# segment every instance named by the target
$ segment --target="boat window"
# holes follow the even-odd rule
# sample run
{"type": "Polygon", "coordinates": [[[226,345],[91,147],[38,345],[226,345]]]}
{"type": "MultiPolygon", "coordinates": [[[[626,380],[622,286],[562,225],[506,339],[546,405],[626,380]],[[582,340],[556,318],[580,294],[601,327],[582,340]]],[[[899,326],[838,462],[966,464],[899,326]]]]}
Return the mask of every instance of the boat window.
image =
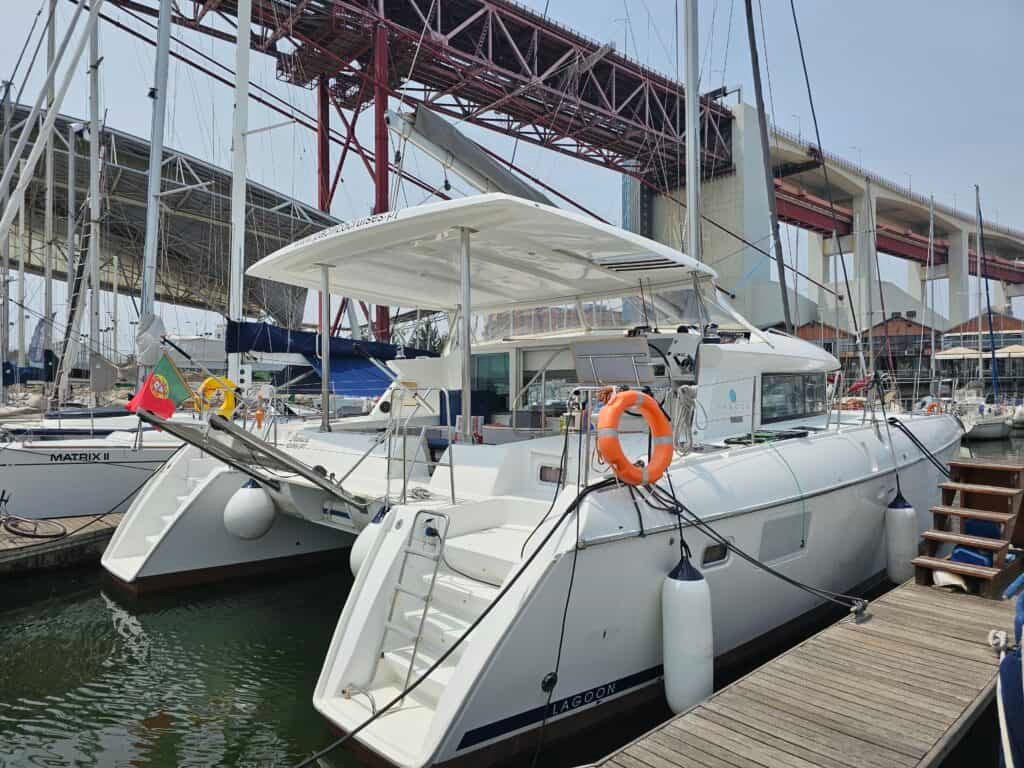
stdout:
{"type": "Polygon", "coordinates": [[[823,414],[826,408],[826,386],[824,372],[814,374],[766,374],[762,375],[761,398],[761,420],[762,424],[808,417],[823,414]]]}
{"type": "Polygon", "coordinates": [[[474,391],[484,391],[493,392],[496,397],[494,404],[494,410],[505,411],[509,410],[509,391],[510,383],[509,352],[474,354],[471,386],[474,391]]]}
{"type": "Polygon", "coordinates": [[[710,565],[716,564],[725,560],[728,554],[728,547],[723,543],[708,545],[704,551],[702,557],[702,567],[706,567],[710,565]]]}

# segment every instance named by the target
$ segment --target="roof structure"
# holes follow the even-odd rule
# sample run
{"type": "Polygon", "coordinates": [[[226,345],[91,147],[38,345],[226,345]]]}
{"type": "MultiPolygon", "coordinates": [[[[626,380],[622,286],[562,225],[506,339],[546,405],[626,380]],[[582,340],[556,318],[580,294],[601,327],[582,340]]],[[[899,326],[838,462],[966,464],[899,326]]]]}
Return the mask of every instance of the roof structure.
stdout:
{"type": "MultiPolygon", "coordinates": [[[[156,295],[159,301],[226,312],[230,237],[230,171],[166,147],[164,152],[156,295]]],[[[101,139],[102,162],[101,189],[103,208],[101,228],[102,287],[110,291],[113,282],[112,255],[119,255],[118,290],[123,294],[139,294],[147,201],[149,141],[124,132],[104,127],[101,139]]],[[[339,223],[336,218],[249,180],[247,187],[246,264],[251,264],[287,244],[339,223]]],[[[80,120],[62,114],[56,122],[54,164],[56,253],[54,276],[65,277],[68,185],[69,128],[80,120]]],[[[301,323],[306,290],[248,279],[246,283],[246,313],[254,317],[268,313],[284,325],[296,326],[301,323]]],[[[27,270],[42,275],[43,262],[44,164],[40,162],[25,197],[34,238],[27,270]]],[[[86,202],[88,189],[88,147],[85,135],[74,139],[76,200],[80,227],[87,217],[81,207],[86,202]]],[[[20,105],[15,109],[13,137],[20,135],[29,110],[20,105]]],[[[28,144],[34,141],[35,125],[28,144]]]]}
{"type": "Polygon", "coordinates": [[[643,289],[649,291],[688,286],[694,273],[714,277],[714,270],[669,247],[585,216],[504,194],[494,193],[413,207],[356,221],[326,230],[281,249],[249,269],[249,275],[314,289],[320,286],[322,265],[330,266],[330,292],[369,302],[389,301],[407,307],[429,307],[453,310],[460,304],[460,228],[470,231],[471,295],[473,311],[495,310],[509,307],[572,304],[575,300],[626,295],[643,289]]]}

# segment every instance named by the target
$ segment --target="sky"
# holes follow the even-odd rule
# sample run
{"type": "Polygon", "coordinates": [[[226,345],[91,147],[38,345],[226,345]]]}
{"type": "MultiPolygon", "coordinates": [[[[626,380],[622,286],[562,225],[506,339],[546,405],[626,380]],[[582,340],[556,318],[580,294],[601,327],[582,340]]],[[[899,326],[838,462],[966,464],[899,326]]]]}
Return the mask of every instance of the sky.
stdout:
{"type": "MultiPolygon", "coordinates": [[[[1024,230],[1024,57],[1019,39],[1024,28],[1024,5],[1017,0],[992,0],[968,4],[951,0],[859,0],[795,0],[823,147],[942,203],[973,206],[973,184],[980,184],[987,219],[1024,230]]],[[[648,66],[672,76],[684,56],[675,0],[520,0],[523,4],[597,41],[607,42],[648,66]]],[[[166,145],[223,166],[230,165],[231,89],[173,59],[170,71],[166,145]]],[[[813,124],[788,0],[754,0],[772,119],[781,127],[810,138],[813,124]]],[[[154,48],[108,25],[101,26],[101,103],[109,126],[145,137],[150,130],[154,48]]],[[[518,164],[610,221],[620,221],[620,178],[609,171],[472,127],[464,131],[506,157],[515,151],[518,164]]],[[[753,101],[743,0],[700,0],[701,91],[723,85],[740,86],[743,100],[753,101]]],[[[315,136],[295,125],[251,136],[248,177],[308,203],[315,202],[315,136]]],[[[7,4],[0,40],[0,74],[9,79],[40,5],[34,1],[7,4]]],[[[342,220],[365,216],[372,207],[372,184],[361,163],[349,161],[344,170],[331,212],[342,220]]],[[[314,93],[278,82],[271,58],[254,54],[250,78],[307,113],[313,113],[314,93]]],[[[215,313],[164,308],[168,329],[184,333],[209,330],[220,320],[215,313]]],[[[172,33],[232,67],[234,50],[225,43],[175,27],[172,33]]],[[[89,114],[84,59],[60,111],[81,117],[89,114]]],[[[405,154],[409,169],[440,187],[443,170],[413,150],[405,154]]],[[[906,286],[906,263],[883,256],[882,277],[906,286]]],[[[250,106],[250,129],[279,123],[282,117],[254,103],[250,106]]],[[[416,205],[426,199],[422,190],[404,185],[392,195],[397,206],[416,205]]],[[[43,61],[33,68],[21,100],[32,101],[43,81],[43,61]]],[[[106,12],[152,37],[154,32],[112,5],[106,12]]],[[[64,29],[74,7],[64,0],[58,7],[59,30],[64,29]]],[[[41,306],[41,281],[31,279],[28,303],[41,306]]],[[[369,119],[358,129],[363,142],[372,146],[369,119]]],[[[123,326],[117,346],[130,347],[131,329],[123,326]]],[[[450,177],[456,192],[468,193],[468,185],[450,177]]],[[[19,86],[27,70],[24,60],[14,79],[19,86]]],[[[122,320],[133,312],[126,302],[120,308],[122,320]]]]}

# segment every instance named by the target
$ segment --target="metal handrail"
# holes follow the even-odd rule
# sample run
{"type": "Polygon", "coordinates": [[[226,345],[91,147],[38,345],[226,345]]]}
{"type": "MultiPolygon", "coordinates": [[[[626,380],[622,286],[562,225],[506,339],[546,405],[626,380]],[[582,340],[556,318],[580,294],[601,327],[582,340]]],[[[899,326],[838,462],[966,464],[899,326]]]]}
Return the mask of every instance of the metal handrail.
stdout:
{"type": "MultiPolygon", "coordinates": [[[[387,443],[386,466],[386,498],[391,499],[391,468],[393,457],[392,440],[397,431],[402,437],[402,484],[400,498],[400,503],[406,503],[411,469],[417,462],[415,455],[410,462],[407,455],[407,434],[410,422],[419,413],[421,406],[434,411],[425,398],[435,391],[444,402],[446,414],[446,423],[440,426],[447,428],[448,452],[448,462],[434,462],[428,459],[423,462],[426,466],[447,467],[449,472],[450,495],[452,504],[456,504],[454,472],[455,467],[453,446],[455,433],[452,415],[450,393],[444,387],[408,387],[400,384],[397,389],[392,389],[389,396],[388,425],[385,432],[387,443]],[[415,406],[402,423],[402,415],[395,409],[395,395],[399,393],[408,393],[415,399],[415,406]]],[[[424,426],[420,433],[420,444],[428,427],[424,426]]]]}

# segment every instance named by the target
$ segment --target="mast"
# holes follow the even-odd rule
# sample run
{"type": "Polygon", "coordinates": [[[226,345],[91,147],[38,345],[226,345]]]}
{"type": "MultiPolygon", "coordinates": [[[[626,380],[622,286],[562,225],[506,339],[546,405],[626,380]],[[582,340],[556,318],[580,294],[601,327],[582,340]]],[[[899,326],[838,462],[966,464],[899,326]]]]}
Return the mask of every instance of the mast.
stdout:
{"type": "Polygon", "coordinates": [[[90,384],[94,399],[97,395],[95,387],[95,372],[92,358],[94,354],[102,354],[100,323],[100,283],[99,224],[101,209],[99,181],[100,171],[100,132],[99,81],[98,68],[100,63],[99,48],[99,25],[92,27],[90,39],[89,94],[90,118],[89,141],[89,236],[88,247],[90,291],[89,356],[90,384]]]}
{"type": "MultiPolygon", "coordinates": [[[[999,391],[999,386],[996,353],[990,295],[988,280],[984,275],[984,245],[983,222],[980,200],[980,187],[975,184],[978,233],[978,267],[979,279],[984,280],[988,320],[991,368],[991,374],[993,389],[993,397],[998,399],[999,391]]],[[[979,321],[980,319],[980,304],[979,306],[979,321]]]]}
{"type": "MultiPolygon", "coordinates": [[[[44,260],[44,285],[43,350],[53,350],[53,279],[54,249],[54,141],[52,135],[47,139],[45,159],[44,260]]],[[[49,22],[47,30],[47,111],[53,110],[54,100],[54,78],[52,73],[55,58],[56,40],[56,14],[57,0],[49,0],[49,22]]]]}
{"type": "MultiPolygon", "coordinates": [[[[232,145],[231,227],[230,242],[229,293],[228,318],[234,321],[241,321],[243,313],[244,257],[246,222],[246,143],[251,25],[251,0],[240,0],[237,5],[237,38],[235,68],[234,111],[232,145]]],[[[228,356],[228,378],[233,382],[239,382],[240,354],[231,352],[228,356]]]]}
{"type": "MultiPolygon", "coordinates": [[[[868,361],[867,373],[873,375],[875,368],[875,353],[873,341],[873,286],[875,281],[874,277],[874,259],[868,257],[868,278],[866,282],[867,294],[867,305],[868,361]]],[[[865,196],[868,201],[868,210],[872,210],[870,180],[865,176],[865,196]]],[[[866,220],[861,224],[868,231],[863,234],[868,237],[874,237],[872,222],[866,220]]]]}
{"type": "MultiPolygon", "coordinates": [[[[763,94],[752,7],[752,0],[745,0],[749,44],[752,64],[761,148],[777,269],[780,286],[783,313],[786,331],[792,335],[794,329],[790,310],[777,211],[775,187],[770,161],[767,122],[763,94]]],[[[689,81],[687,87],[689,91],[689,81]]]]}
{"type": "MultiPolygon", "coordinates": [[[[9,237],[0,238],[0,283],[0,329],[0,371],[6,362],[9,349],[9,269],[10,247],[9,237]]],[[[4,89],[2,110],[4,131],[2,152],[5,171],[11,161],[10,142],[10,128],[12,121],[11,82],[5,81],[3,85],[4,89]]],[[[0,184],[0,207],[6,208],[9,195],[9,183],[0,184]]],[[[6,404],[7,400],[2,375],[0,375],[0,404],[6,404]]]]}
{"type": "MultiPolygon", "coordinates": [[[[18,347],[18,354],[17,359],[19,367],[25,367],[27,362],[25,315],[26,286],[25,279],[26,253],[28,249],[28,244],[26,222],[26,210],[24,196],[22,196],[19,206],[18,219],[18,259],[17,282],[16,324],[18,347]]],[[[25,174],[25,161],[22,159],[20,173],[25,174]]]]}
{"type": "Polygon", "coordinates": [[[699,46],[698,13],[697,0],[686,0],[684,12],[685,78],[686,170],[687,246],[687,255],[698,261],[702,261],[700,228],[700,189],[701,171],[699,109],[699,46]]]}
{"type": "MultiPolygon", "coordinates": [[[[151,122],[150,145],[148,169],[146,227],[143,256],[142,279],[139,314],[140,323],[146,321],[154,312],[156,268],[159,230],[159,215],[162,169],[170,29],[172,0],[161,0],[158,19],[157,42],[153,88],[150,95],[153,100],[151,122]]],[[[138,380],[140,386],[146,375],[145,371],[140,366],[138,380]]]]}
{"type": "MultiPolygon", "coordinates": [[[[930,351],[929,391],[935,394],[935,356],[936,352],[935,345],[935,328],[934,279],[928,279],[927,306],[930,313],[929,323],[930,331],[930,351]]],[[[934,266],[934,197],[931,195],[929,203],[929,229],[927,274],[929,275],[934,266]]]]}

